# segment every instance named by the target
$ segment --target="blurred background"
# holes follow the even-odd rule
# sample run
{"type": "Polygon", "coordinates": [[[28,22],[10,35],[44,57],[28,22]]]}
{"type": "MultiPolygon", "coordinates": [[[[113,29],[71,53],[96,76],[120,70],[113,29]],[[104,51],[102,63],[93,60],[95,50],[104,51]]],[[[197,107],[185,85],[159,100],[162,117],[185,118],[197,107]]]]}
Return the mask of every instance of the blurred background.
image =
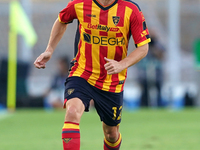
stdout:
{"type": "MultiPolygon", "coordinates": [[[[180,109],[187,106],[194,107],[200,106],[200,27],[200,0],[135,0],[141,8],[145,17],[152,39],[148,56],[137,64],[129,68],[128,73],[128,77],[125,85],[124,102],[125,108],[133,110],[142,107],[168,107],[176,109],[180,109]]],[[[45,49],[48,41],[52,25],[57,17],[60,10],[66,7],[68,0],[19,0],[20,3],[30,20],[37,35],[37,42],[32,48],[27,44],[23,36],[17,35],[17,60],[16,107],[42,107],[47,108],[56,107],[60,107],[60,103],[57,100],[61,98],[59,92],[62,91],[63,79],[68,74],[62,68],[68,68],[69,61],[74,57],[74,40],[77,24],[76,20],[70,25],[56,49],[55,53],[48,63],[46,68],[41,70],[34,68],[33,62],[45,49]]],[[[8,73],[7,69],[9,42],[9,34],[10,29],[9,22],[9,10],[10,0],[0,0],[0,88],[0,107],[6,107],[7,93],[7,79],[8,73]]],[[[129,44],[128,52],[132,52],[135,48],[132,38],[129,44]]]]}

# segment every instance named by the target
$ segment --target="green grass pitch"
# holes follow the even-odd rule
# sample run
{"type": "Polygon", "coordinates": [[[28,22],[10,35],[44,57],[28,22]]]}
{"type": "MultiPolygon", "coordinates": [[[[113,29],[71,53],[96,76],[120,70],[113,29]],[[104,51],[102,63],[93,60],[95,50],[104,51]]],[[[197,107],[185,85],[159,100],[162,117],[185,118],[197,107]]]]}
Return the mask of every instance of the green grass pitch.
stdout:
{"type": "MultiPolygon", "coordinates": [[[[140,109],[140,110],[131,112],[124,110],[122,116],[122,122],[120,127],[120,131],[122,134],[122,141],[121,150],[200,150],[200,109],[186,109],[179,111],[171,111],[167,109],[140,109]]],[[[49,112],[39,109],[19,109],[14,113],[4,116],[0,112],[0,149],[3,150],[62,150],[61,131],[63,124],[65,111],[55,111],[49,112]]],[[[80,126],[81,132],[81,150],[103,150],[103,140],[102,125],[96,112],[93,109],[92,111],[83,115],[80,126]]]]}

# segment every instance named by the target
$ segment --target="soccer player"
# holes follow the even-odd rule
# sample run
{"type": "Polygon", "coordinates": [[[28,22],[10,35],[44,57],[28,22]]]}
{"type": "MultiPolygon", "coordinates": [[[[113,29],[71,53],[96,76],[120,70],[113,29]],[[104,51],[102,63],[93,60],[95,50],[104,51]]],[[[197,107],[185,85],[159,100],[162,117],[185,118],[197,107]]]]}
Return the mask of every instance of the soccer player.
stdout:
{"type": "Polygon", "coordinates": [[[41,54],[34,62],[35,67],[39,68],[45,68],[45,64],[51,57],[56,47],[67,27],[67,24],[71,23],[74,19],[78,19],[78,26],[75,41],[75,56],[71,63],[72,65],[70,69],[69,75],[65,83],[65,97],[64,106],[66,109],[65,122],[62,130],[63,148],[65,150],[80,150],[80,132],[79,125],[81,117],[84,111],[88,111],[90,100],[94,99],[94,105],[102,122],[104,136],[104,150],[119,150],[122,138],[119,129],[121,118],[123,99],[123,89],[127,73],[127,68],[135,64],[147,55],[148,49],[148,44],[150,41],[149,33],[146,24],[145,19],[138,5],[130,0],[75,0],[69,2],[66,8],[65,8],[59,13],[58,18],[53,25],[48,45],[44,53],[41,54]],[[133,38],[136,46],[136,49],[127,56],[128,44],[131,34],[133,38]]]}

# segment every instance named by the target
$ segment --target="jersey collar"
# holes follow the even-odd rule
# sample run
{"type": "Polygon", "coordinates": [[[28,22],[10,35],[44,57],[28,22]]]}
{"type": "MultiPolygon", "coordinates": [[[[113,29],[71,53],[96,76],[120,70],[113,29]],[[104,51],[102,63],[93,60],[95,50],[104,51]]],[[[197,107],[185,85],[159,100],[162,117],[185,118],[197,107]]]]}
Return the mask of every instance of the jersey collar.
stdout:
{"type": "Polygon", "coordinates": [[[112,1],[114,2],[106,6],[102,5],[98,0],[93,0],[95,4],[99,7],[104,10],[108,10],[109,9],[113,6],[118,2],[118,0],[112,1]]]}

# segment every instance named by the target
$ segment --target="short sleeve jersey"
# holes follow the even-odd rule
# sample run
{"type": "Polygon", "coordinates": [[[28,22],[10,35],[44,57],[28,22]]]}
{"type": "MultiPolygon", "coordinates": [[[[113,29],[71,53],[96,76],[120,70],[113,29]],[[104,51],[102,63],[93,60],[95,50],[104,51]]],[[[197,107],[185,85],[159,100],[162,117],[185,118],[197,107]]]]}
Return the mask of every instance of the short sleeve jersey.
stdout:
{"type": "Polygon", "coordinates": [[[144,45],[150,42],[149,33],[146,24],[145,19],[138,5],[130,0],[116,0],[108,6],[103,6],[96,0],[75,0],[69,2],[66,8],[63,9],[59,14],[58,18],[61,23],[71,23],[74,19],[78,19],[78,28],[76,36],[77,42],[75,47],[76,55],[74,59],[74,64],[71,69],[69,76],[78,76],[83,78],[88,81],[88,83],[102,90],[117,93],[122,92],[127,74],[127,69],[124,70],[117,74],[108,75],[104,67],[105,62],[104,57],[118,61],[124,59],[127,55],[128,42],[132,34],[132,36],[136,46],[137,47],[144,45]]]}

